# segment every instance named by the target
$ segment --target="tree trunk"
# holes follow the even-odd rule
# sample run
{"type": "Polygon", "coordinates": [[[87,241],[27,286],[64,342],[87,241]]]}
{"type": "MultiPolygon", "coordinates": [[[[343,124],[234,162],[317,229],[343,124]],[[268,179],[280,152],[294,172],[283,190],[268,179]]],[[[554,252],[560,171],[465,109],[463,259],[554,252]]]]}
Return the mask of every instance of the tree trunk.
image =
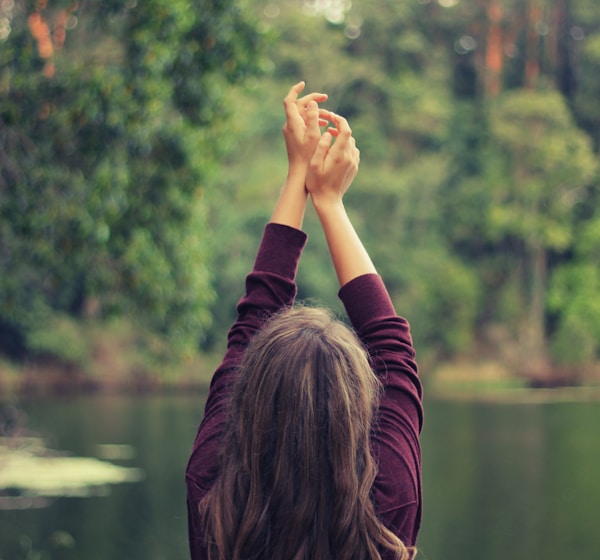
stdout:
{"type": "Polygon", "coordinates": [[[501,92],[502,86],[503,57],[502,32],[503,6],[496,0],[490,0],[487,7],[488,21],[488,27],[486,44],[485,77],[485,91],[487,96],[492,97],[497,95],[501,92]]]}
{"type": "Polygon", "coordinates": [[[574,97],[577,87],[573,54],[571,32],[571,19],[569,5],[569,0],[557,0],[556,5],[555,17],[556,21],[556,34],[557,39],[556,48],[556,82],[557,88],[568,100],[574,97]]]}
{"type": "Polygon", "coordinates": [[[542,11],[538,3],[540,0],[530,0],[527,29],[526,44],[526,49],[525,78],[524,83],[526,89],[535,89],[540,71],[539,64],[539,36],[536,29],[536,24],[541,22],[542,11]]]}
{"type": "Polygon", "coordinates": [[[523,374],[537,384],[549,384],[552,372],[548,356],[545,326],[545,301],[547,281],[547,252],[541,243],[535,242],[530,246],[529,255],[530,260],[529,277],[525,279],[529,286],[528,303],[526,310],[526,316],[522,327],[520,348],[523,374]]]}

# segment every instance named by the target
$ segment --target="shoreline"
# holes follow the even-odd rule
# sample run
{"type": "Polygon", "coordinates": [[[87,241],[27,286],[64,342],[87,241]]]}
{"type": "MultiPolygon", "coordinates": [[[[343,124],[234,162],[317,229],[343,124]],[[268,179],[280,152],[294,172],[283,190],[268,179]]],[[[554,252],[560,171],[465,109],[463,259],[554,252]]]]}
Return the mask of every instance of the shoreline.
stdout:
{"type": "MultiPolygon", "coordinates": [[[[102,394],[134,395],[202,393],[208,389],[213,371],[219,362],[221,354],[194,356],[178,368],[149,370],[136,367],[114,371],[97,369],[92,373],[76,367],[52,362],[32,360],[20,365],[0,360],[0,401],[15,398],[37,398],[102,394]]],[[[531,403],[577,401],[600,401],[600,379],[595,376],[583,379],[550,376],[544,379],[530,379],[511,373],[504,365],[494,362],[476,362],[454,361],[435,367],[430,364],[422,378],[426,398],[463,401],[531,403]]]]}
{"type": "Polygon", "coordinates": [[[498,404],[517,404],[530,405],[578,402],[600,402],[600,386],[596,385],[562,386],[550,387],[528,387],[524,386],[506,387],[467,386],[461,383],[454,385],[433,385],[426,388],[426,399],[460,402],[498,404]]]}
{"type": "Polygon", "coordinates": [[[32,362],[22,366],[0,362],[0,400],[14,397],[27,398],[100,394],[130,394],[135,395],[202,392],[208,388],[212,371],[211,359],[188,363],[175,374],[171,371],[160,374],[137,368],[133,368],[127,371],[96,373],[92,374],[81,369],[62,365],[32,362]]]}

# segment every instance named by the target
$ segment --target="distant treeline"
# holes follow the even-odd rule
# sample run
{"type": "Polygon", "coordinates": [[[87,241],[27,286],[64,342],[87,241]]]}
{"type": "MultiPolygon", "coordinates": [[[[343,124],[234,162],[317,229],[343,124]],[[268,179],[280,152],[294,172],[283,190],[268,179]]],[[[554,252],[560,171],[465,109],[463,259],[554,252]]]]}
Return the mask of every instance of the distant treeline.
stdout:
{"type": "MultiPolygon", "coordinates": [[[[600,11],[586,0],[366,0],[210,1],[160,0],[90,3],[17,1],[0,6],[0,298],[0,353],[15,361],[44,356],[84,367],[98,355],[98,332],[127,328],[129,343],[161,364],[220,348],[271,204],[285,176],[281,99],[291,84],[304,78],[308,89],[328,92],[327,107],[348,117],[361,151],[361,168],[347,203],[400,312],[410,318],[418,351],[428,363],[461,359],[498,361],[535,383],[594,381],[600,355],[600,227],[598,154],[600,139],[600,11]]],[[[335,305],[336,287],[326,249],[310,211],[305,226],[311,237],[300,279],[300,297],[335,305]]]]}

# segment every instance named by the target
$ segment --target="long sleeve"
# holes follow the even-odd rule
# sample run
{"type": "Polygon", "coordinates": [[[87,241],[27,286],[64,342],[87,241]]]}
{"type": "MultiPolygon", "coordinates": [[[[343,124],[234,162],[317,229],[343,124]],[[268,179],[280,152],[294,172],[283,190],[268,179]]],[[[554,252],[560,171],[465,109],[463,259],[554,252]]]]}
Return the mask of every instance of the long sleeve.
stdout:
{"type": "Polygon", "coordinates": [[[253,268],[246,278],[246,291],[237,306],[237,320],[229,331],[227,349],[223,360],[215,372],[211,381],[203,418],[198,430],[186,471],[189,534],[192,560],[205,558],[198,525],[198,503],[211,486],[218,474],[218,458],[224,424],[226,420],[227,407],[237,369],[249,341],[270,315],[285,307],[293,305],[297,290],[295,280],[299,260],[306,241],[306,235],[301,231],[285,226],[271,223],[266,226],[253,268]]]}
{"type": "Polygon", "coordinates": [[[372,451],[378,464],[378,473],[374,486],[374,499],[377,512],[382,521],[408,545],[415,545],[421,521],[421,458],[419,438],[423,420],[422,393],[409,326],[406,320],[398,316],[381,278],[375,274],[367,274],[354,279],[342,288],[339,294],[354,328],[368,350],[373,368],[383,386],[374,433],[372,437],[372,451]]]}

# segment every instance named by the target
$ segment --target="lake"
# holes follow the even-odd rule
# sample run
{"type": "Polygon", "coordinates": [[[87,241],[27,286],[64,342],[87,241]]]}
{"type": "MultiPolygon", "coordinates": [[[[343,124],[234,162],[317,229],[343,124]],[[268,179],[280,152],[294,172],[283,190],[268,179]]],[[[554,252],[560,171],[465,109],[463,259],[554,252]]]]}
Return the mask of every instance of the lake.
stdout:
{"type": "MultiPolygon", "coordinates": [[[[426,403],[426,422],[423,434],[424,522],[419,542],[420,558],[427,560],[562,560],[566,558],[590,560],[600,559],[600,436],[600,404],[594,400],[571,398],[546,398],[547,393],[536,393],[531,397],[490,401],[456,400],[430,397],[426,403]]],[[[185,464],[201,414],[204,398],[200,395],[179,396],[91,396],[18,402],[27,431],[41,437],[56,458],[88,458],[125,474],[123,480],[66,488],[37,499],[15,500],[16,491],[5,490],[0,505],[0,560],[187,560],[187,548],[184,473],[185,464]]],[[[49,472],[42,469],[38,476],[40,485],[49,472]]]]}

